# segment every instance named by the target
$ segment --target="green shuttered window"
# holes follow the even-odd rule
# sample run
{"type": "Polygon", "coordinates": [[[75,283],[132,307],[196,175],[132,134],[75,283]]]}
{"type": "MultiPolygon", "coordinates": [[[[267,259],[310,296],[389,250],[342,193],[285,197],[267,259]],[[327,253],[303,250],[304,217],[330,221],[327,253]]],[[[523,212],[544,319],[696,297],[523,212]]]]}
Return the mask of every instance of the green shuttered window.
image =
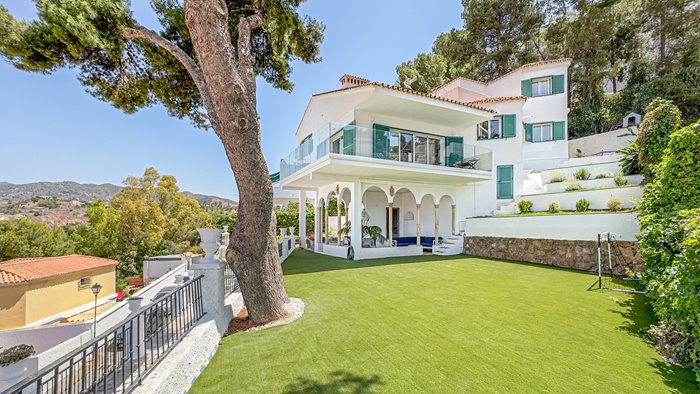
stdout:
{"type": "Polygon", "coordinates": [[[550,76],[547,76],[523,80],[521,80],[521,96],[532,97],[545,96],[555,94],[560,94],[565,92],[565,75],[554,75],[550,76]]]}
{"type": "Polygon", "coordinates": [[[566,136],[566,122],[562,121],[558,121],[554,122],[545,122],[533,124],[524,124],[525,132],[525,140],[529,142],[545,142],[550,141],[565,140],[566,136]]]}
{"type": "Polygon", "coordinates": [[[521,94],[522,96],[531,97],[532,95],[532,81],[529,79],[525,80],[521,80],[521,94]]]}
{"type": "Polygon", "coordinates": [[[502,122],[503,132],[502,136],[505,138],[512,137],[516,137],[516,116],[512,114],[502,115],[502,122]]]}
{"type": "Polygon", "coordinates": [[[373,144],[373,157],[380,159],[388,159],[388,142],[389,128],[390,127],[378,124],[373,124],[373,134],[374,139],[373,144]]]}
{"type": "Polygon", "coordinates": [[[349,124],[343,127],[343,154],[348,155],[355,155],[355,139],[356,131],[355,120],[349,124]]]}
{"type": "Polygon", "coordinates": [[[463,161],[464,157],[463,137],[445,137],[446,155],[446,160],[447,166],[452,166],[463,161]]]}
{"type": "Polygon", "coordinates": [[[552,94],[557,94],[564,93],[565,85],[564,79],[564,75],[554,75],[556,76],[552,76],[552,94]]]}
{"type": "Polygon", "coordinates": [[[556,140],[564,140],[565,138],[566,130],[565,126],[565,122],[561,121],[557,122],[553,122],[553,139],[556,140]]]}

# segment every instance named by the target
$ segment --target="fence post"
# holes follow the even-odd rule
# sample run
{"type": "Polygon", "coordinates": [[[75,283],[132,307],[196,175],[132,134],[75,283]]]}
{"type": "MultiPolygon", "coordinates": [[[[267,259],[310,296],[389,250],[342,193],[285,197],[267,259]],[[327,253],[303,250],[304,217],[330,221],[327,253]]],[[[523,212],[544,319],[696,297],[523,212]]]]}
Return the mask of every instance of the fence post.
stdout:
{"type": "Polygon", "coordinates": [[[225,268],[225,264],[216,260],[203,259],[199,262],[191,264],[192,277],[204,276],[201,280],[201,284],[203,311],[207,314],[206,318],[216,320],[219,331],[225,330],[231,317],[229,313],[225,310],[225,305],[224,301],[225,295],[224,274],[225,268]]]}

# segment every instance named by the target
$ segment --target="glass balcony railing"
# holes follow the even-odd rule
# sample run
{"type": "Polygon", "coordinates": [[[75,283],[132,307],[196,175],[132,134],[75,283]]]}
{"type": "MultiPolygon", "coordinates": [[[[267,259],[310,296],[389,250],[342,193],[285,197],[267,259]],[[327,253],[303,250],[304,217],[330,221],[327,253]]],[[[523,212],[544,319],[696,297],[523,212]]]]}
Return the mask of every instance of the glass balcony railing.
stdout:
{"type": "Polygon", "coordinates": [[[310,135],[291,153],[280,161],[280,177],[284,179],[312,163],[330,154],[356,156],[401,162],[440,166],[445,166],[484,171],[492,171],[492,152],[488,148],[464,144],[461,136],[442,136],[426,133],[397,129],[387,126],[375,125],[373,129],[355,126],[354,124],[338,124],[330,123],[310,135]]]}

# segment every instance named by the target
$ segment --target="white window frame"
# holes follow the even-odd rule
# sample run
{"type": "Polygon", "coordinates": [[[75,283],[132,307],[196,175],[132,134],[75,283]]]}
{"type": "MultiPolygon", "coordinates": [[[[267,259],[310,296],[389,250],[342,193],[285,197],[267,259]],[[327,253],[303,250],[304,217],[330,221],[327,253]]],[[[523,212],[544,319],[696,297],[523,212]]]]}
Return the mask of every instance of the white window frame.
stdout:
{"type": "Polygon", "coordinates": [[[92,282],[92,278],[90,276],[87,276],[79,278],[78,283],[78,288],[81,289],[90,287],[90,286],[92,282]]]}
{"type": "Polygon", "coordinates": [[[501,116],[497,116],[492,119],[483,122],[479,124],[479,132],[478,139],[481,140],[495,139],[499,139],[503,138],[503,122],[501,116]],[[493,136],[491,128],[491,122],[497,122],[498,125],[497,130],[497,136],[493,136]],[[486,133],[487,137],[481,137],[482,132],[486,133]],[[484,128],[484,123],[487,123],[487,128],[484,128]]]}
{"type": "Polygon", "coordinates": [[[546,123],[532,124],[532,142],[547,142],[553,140],[553,123],[549,122],[546,123]],[[549,126],[549,138],[547,139],[544,138],[543,129],[545,126],[549,126]]]}
{"type": "Polygon", "coordinates": [[[531,83],[532,85],[531,89],[531,93],[532,97],[537,97],[551,95],[552,93],[552,77],[543,77],[541,78],[534,78],[531,83]],[[546,92],[541,92],[542,88],[541,85],[545,82],[547,82],[547,88],[546,92]]]}

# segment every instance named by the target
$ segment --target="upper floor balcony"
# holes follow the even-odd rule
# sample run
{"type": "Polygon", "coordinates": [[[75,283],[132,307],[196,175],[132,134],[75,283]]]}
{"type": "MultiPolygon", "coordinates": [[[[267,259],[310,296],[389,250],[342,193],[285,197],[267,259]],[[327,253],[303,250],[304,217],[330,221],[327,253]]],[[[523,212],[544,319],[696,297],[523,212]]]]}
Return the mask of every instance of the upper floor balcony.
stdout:
{"type": "Polygon", "coordinates": [[[438,135],[424,132],[399,129],[394,127],[376,124],[371,128],[356,126],[354,122],[346,125],[330,123],[306,137],[298,147],[280,162],[280,175],[283,186],[311,186],[312,174],[317,174],[316,179],[335,176],[354,176],[409,181],[464,183],[491,178],[493,163],[491,150],[483,147],[464,144],[463,137],[438,135]]]}

